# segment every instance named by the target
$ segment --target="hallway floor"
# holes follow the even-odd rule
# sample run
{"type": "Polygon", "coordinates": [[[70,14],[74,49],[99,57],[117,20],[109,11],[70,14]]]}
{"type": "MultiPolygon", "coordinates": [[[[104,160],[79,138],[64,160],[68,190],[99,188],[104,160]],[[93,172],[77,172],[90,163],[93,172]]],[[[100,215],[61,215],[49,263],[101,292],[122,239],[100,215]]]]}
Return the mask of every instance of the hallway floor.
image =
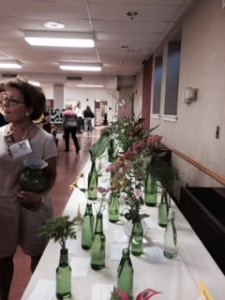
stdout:
{"type": "MultiPolygon", "coordinates": [[[[69,186],[81,172],[89,157],[89,149],[92,144],[96,142],[100,135],[100,127],[96,127],[93,134],[88,135],[80,134],[77,135],[80,145],[81,151],[77,155],[71,139],[70,142],[70,152],[64,152],[64,140],[59,140],[58,148],[57,169],[57,178],[56,182],[52,191],[52,196],[55,214],[56,217],[61,215],[72,192],[69,188],[69,186]]],[[[24,254],[19,247],[14,259],[14,275],[12,284],[10,294],[9,300],[20,300],[24,290],[29,281],[31,275],[30,268],[30,258],[24,254]]]]}

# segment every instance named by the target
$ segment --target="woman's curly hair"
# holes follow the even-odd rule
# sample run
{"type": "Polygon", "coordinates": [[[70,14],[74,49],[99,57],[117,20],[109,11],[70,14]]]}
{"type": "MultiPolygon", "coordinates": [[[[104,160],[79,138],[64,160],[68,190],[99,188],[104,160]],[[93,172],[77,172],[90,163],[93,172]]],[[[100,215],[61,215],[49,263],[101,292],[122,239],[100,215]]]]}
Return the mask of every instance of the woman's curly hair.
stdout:
{"type": "Polygon", "coordinates": [[[30,116],[31,120],[35,120],[41,117],[41,116],[45,110],[46,104],[46,99],[42,89],[29,83],[27,79],[26,78],[16,77],[15,79],[11,80],[5,84],[5,91],[9,88],[15,88],[19,90],[23,96],[23,99],[25,103],[26,107],[28,107],[33,108],[33,112],[30,116]]]}

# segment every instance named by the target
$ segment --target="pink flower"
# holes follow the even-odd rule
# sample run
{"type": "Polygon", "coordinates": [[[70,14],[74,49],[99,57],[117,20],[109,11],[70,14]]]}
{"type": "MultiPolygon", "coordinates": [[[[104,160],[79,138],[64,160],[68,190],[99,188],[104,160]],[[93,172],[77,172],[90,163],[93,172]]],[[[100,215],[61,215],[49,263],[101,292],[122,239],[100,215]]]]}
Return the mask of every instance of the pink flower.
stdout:
{"type": "Polygon", "coordinates": [[[103,187],[99,187],[98,190],[101,194],[107,193],[108,191],[109,190],[103,187]]]}
{"type": "Polygon", "coordinates": [[[114,300],[118,299],[123,300],[131,300],[131,297],[125,292],[115,287],[114,287],[111,298],[110,299],[110,300],[114,300]]]}
{"type": "Polygon", "coordinates": [[[142,197],[142,195],[143,197],[142,192],[140,188],[135,188],[134,193],[136,198],[138,199],[142,197]]]}
{"type": "Polygon", "coordinates": [[[144,140],[140,140],[142,141],[139,141],[135,143],[132,145],[132,149],[135,151],[139,151],[144,148],[146,147],[146,141],[144,140]]]}
{"type": "Polygon", "coordinates": [[[121,298],[122,296],[122,300],[130,300],[130,296],[126,293],[123,291],[119,289],[117,289],[117,291],[120,296],[121,298]]]}
{"type": "Polygon", "coordinates": [[[147,146],[151,146],[152,145],[160,142],[162,138],[162,136],[157,135],[154,135],[150,136],[147,140],[146,144],[147,146]]]}
{"type": "Polygon", "coordinates": [[[124,152],[123,158],[126,159],[131,160],[135,158],[136,156],[136,152],[132,151],[133,150],[128,150],[125,154],[124,152]]]}
{"type": "Polygon", "coordinates": [[[137,296],[136,300],[147,300],[151,298],[153,296],[157,294],[158,294],[162,293],[151,289],[147,289],[143,291],[137,296]]]}
{"type": "MultiPolygon", "coordinates": [[[[114,288],[112,293],[112,297],[109,299],[112,300],[118,299],[123,300],[131,300],[131,297],[125,292],[115,287],[114,288]]],[[[158,292],[154,290],[150,289],[146,289],[140,293],[136,298],[136,300],[147,300],[151,298],[153,296],[157,294],[159,294],[162,292],[158,292]]]]}
{"type": "Polygon", "coordinates": [[[117,167],[117,165],[115,164],[111,164],[106,168],[106,172],[112,172],[116,171],[117,167]]]}

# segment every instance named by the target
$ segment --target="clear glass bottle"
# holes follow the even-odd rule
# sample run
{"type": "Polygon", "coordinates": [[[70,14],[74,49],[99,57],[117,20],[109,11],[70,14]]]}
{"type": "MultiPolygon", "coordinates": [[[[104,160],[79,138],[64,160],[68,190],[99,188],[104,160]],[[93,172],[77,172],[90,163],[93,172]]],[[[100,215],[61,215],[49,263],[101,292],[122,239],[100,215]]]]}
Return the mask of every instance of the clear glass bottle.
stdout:
{"type": "Polygon", "coordinates": [[[96,223],[94,237],[91,249],[91,268],[95,270],[100,270],[104,268],[105,266],[105,236],[103,230],[103,218],[102,213],[98,212],[96,216],[96,223]]]}
{"type": "Polygon", "coordinates": [[[95,161],[92,161],[92,166],[90,171],[88,175],[88,199],[93,200],[97,200],[98,194],[98,173],[96,168],[96,164],[95,161]]]}
{"type": "Polygon", "coordinates": [[[147,206],[156,206],[157,202],[157,182],[155,178],[148,172],[145,178],[144,191],[144,201],[147,206]]]}
{"type": "Polygon", "coordinates": [[[177,235],[175,223],[175,216],[174,212],[169,213],[168,222],[164,235],[164,256],[171,259],[177,256],[177,235]]]}
{"type": "Polygon", "coordinates": [[[56,297],[61,300],[63,299],[70,298],[71,296],[71,268],[69,264],[68,257],[68,249],[66,248],[61,248],[60,252],[60,256],[59,265],[56,270],[56,297]]]}
{"type": "Polygon", "coordinates": [[[113,223],[115,223],[119,221],[120,213],[120,205],[119,200],[120,194],[117,192],[111,192],[109,202],[108,213],[109,221],[113,223]]]}
{"type": "Polygon", "coordinates": [[[167,226],[168,218],[169,205],[168,202],[168,194],[165,188],[162,188],[161,201],[158,208],[158,222],[159,226],[164,227],[166,227],[167,226]]]}
{"type": "Polygon", "coordinates": [[[122,257],[119,264],[117,271],[117,288],[125,292],[131,297],[133,296],[133,268],[132,263],[130,257],[130,250],[127,248],[126,248],[122,250],[122,257]]]}
{"type": "Polygon", "coordinates": [[[140,256],[143,252],[143,228],[142,224],[141,219],[139,219],[133,223],[133,228],[131,233],[132,237],[131,244],[131,253],[135,256],[140,256]]]}
{"type": "Polygon", "coordinates": [[[86,206],[85,214],[84,214],[82,222],[82,232],[81,245],[83,249],[87,250],[91,249],[92,244],[93,240],[94,232],[94,218],[92,210],[92,205],[91,203],[87,203],[86,206]]]}

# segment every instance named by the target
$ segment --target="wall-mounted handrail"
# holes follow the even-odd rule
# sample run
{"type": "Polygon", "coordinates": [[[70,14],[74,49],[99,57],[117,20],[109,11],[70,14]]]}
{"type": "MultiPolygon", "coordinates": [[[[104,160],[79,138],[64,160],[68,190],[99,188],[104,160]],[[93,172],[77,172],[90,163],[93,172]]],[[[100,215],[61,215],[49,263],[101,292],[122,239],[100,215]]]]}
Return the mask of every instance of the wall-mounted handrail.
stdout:
{"type": "Polygon", "coordinates": [[[190,157],[167,144],[163,142],[160,142],[161,144],[183,159],[208,175],[218,182],[224,185],[225,185],[225,176],[207,167],[201,163],[195,160],[190,157]]]}

